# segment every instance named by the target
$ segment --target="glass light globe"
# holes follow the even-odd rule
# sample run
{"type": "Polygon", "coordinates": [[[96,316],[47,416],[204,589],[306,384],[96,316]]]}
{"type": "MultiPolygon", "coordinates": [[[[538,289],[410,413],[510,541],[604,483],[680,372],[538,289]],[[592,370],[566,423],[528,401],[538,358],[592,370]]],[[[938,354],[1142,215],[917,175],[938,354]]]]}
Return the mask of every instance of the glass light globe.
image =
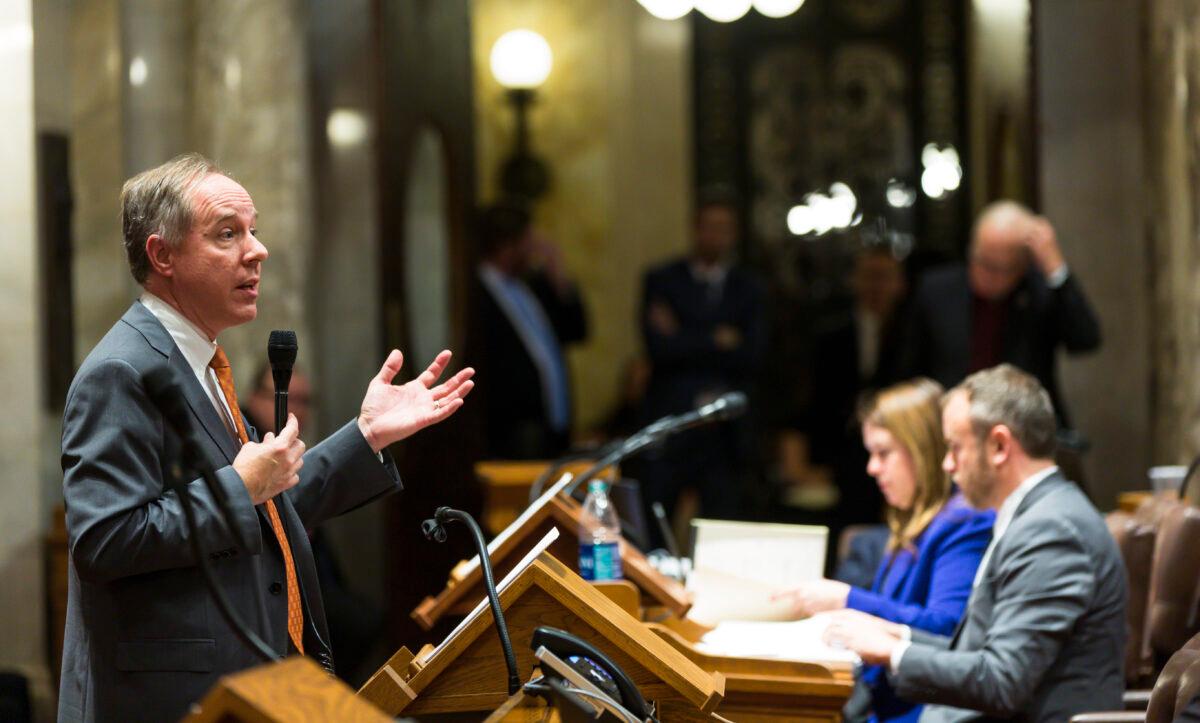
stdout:
{"type": "Polygon", "coordinates": [[[730,22],[738,20],[746,14],[751,8],[752,0],[696,0],[696,8],[710,19],[717,22],[730,22]]]}
{"type": "Polygon", "coordinates": [[[694,5],[693,0],[638,0],[639,4],[651,14],[659,19],[668,20],[675,20],[685,15],[693,9],[694,5]]]}
{"type": "Polygon", "coordinates": [[[753,7],[761,14],[767,17],[774,18],[780,18],[788,16],[795,12],[804,4],[805,0],[753,0],[753,7]]]}
{"type": "Polygon", "coordinates": [[[490,54],[490,65],[493,75],[502,86],[513,89],[533,89],[541,85],[549,75],[553,60],[550,46],[542,36],[530,30],[518,29],[505,33],[494,44],[490,54]]]}

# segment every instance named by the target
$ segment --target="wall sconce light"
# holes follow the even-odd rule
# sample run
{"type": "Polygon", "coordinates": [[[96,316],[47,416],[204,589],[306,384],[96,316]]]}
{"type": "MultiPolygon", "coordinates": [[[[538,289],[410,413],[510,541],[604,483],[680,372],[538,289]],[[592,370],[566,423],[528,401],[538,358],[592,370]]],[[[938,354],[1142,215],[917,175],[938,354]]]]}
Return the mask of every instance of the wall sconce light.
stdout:
{"type": "Polygon", "coordinates": [[[506,90],[506,97],[513,107],[515,122],[515,134],[513,150],[501,167],[500,185],[506,194],[531,201],[541,196],[549,187],[549,173],[544,163],[531,152],[529,139],[528,112],[536,97],[536,89],[542,85],[550,73],[553,61],[551,49],[543,37],[531,30],[519,29],[508,32],[500,37],[493,46],[490,56],[490,66],[494,77],[506,90]]]}

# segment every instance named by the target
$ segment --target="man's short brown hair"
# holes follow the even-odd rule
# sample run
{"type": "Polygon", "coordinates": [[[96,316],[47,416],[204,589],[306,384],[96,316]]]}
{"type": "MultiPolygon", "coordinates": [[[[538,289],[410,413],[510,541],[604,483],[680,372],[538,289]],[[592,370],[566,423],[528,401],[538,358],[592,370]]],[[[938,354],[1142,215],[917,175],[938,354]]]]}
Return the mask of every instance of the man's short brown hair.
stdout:
{"type": "Polygon", "coordinates": [[[1057,443],[1057,422],[1049,394],[1036,378],[1010,364],[1002,364],[973,374],[947,393],[947,397],[959,391],[964,392],[969,403],[969,415],[974,432],[981,442],[993,427],[1002,424],[1010,429],[1014,437],[1029,456],[1038,459],[1053,459],[1057,443]]]}
{"type": "Polygon", "coordinates": [[[197,183],[212,174],[226,175],[214,162],[198,153],[188,153],[176,157],[159,166],[139,173],[124,184],[120,198],[123,241],[131,273],[138,284],[144,284],[148,276],[150,266],[146,251],[146,239],[154,234],[161,235],[170,246],[179,246],[192,224],[193,210],[190,193],[197,183]]]}

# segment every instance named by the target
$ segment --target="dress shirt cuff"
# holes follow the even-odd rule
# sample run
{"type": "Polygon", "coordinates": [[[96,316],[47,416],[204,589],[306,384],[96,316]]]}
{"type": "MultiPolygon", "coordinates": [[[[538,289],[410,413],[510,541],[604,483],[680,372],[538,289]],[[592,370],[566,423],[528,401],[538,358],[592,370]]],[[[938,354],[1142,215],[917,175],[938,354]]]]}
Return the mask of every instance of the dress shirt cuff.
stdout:
{"type": "Polygon", "coordinates": [[[912,628],[907,625],[900,625],[900,639],[905,642],[910,642],[912,639],[912,628]]]}
{"type": "Polygon", "coordinates": [[[889,672],[894,675],[898,672],[901,661],[904,654],[912,644],[911,641],[906,639],[898,643],[893,650],[890,657],[889,666],[889,672]]]}
{"type": "Polygon", "coordinates": [[[1049,288],[1056,289],[1062,286],[1069,276],[1069,269],[1066,263],[1064,263],[1045,279],[1049,288]]]}

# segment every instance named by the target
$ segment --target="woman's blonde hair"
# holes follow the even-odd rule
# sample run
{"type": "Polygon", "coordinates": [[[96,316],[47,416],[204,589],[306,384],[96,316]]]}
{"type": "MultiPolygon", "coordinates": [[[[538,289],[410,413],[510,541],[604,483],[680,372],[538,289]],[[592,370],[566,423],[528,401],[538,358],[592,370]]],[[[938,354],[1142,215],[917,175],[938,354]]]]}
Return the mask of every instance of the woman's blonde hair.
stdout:
{"type": "Polygon", "coordinates": [[[907,452],[914,466],[915,489],[911,509],[903,510],[889,506],[887,513],[887,523],[891,533],[886,547],[889,553],[910,547],[945,504],[951,493],[951,482],[941,465],[947,451],[941,424],[941,398],[944,390],[938,383],[926,378],[918,378],[886,388],[869,399],[859,415],[860,422],[887,430],[907,452]]]}

